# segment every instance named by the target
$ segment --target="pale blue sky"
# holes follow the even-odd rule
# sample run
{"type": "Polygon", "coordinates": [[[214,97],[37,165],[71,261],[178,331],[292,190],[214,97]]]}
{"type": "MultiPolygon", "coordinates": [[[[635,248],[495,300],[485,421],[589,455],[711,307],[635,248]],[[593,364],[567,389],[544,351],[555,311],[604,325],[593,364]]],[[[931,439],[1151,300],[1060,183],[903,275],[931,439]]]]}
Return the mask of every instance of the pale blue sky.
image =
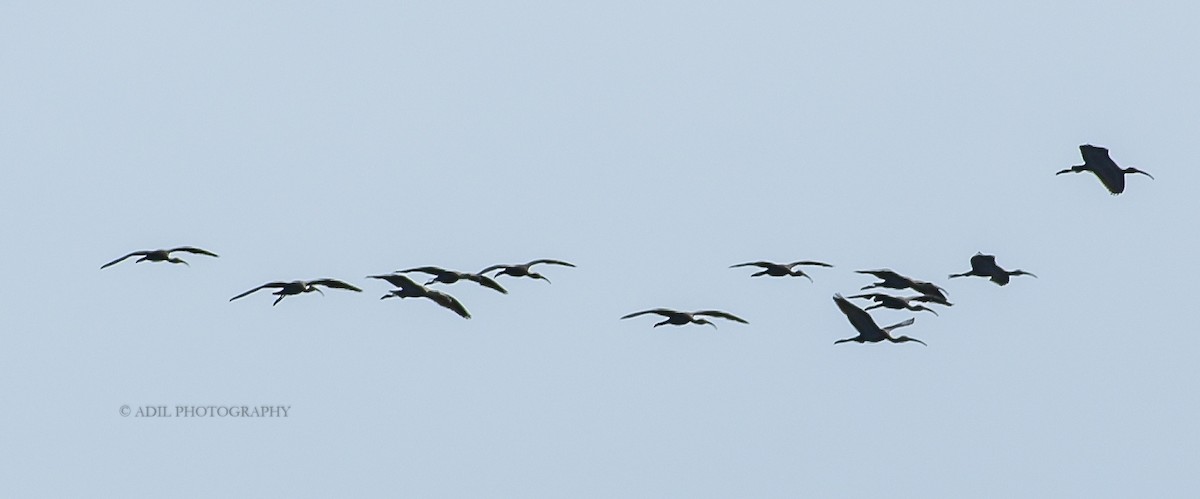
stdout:
{"type": "MultiPolygon", "coordinates": [[[[0,354],[0,496],[139,496],[681,497],[1194,496],[1198,491],[1197,327],[1189,319],[1199,179],[1188,153],[1200,130],[1199,7],[1183,2],[906,2],[883,6],[870,2],[465,2],[320,4],[288,2],[11,2],[0,6],[0,221],[5,229],[0,354]],[[903,330],[930,345],[832,345],[855,333],[829,298],[872,282],[852,270],[882,267],[940,283],[956,305],[903,330]],[[462,284],[448,287],[475,315],[468,322],[427,302],[378,300],[388,287],[362,276],[423,264],[470,270],[538,258],[567,259],[579,268],[547,268],[552,283],[501,278],[510,295],[462,284]],[[291,405],[288,419],[140,419],[117,414],[121,405],[291,405]],[[1156,175],[1130,178],[1125,194],[1112,198],[1092,175],[1053,176],[1079,161],[1081,143],[1109,146],[1116,161],[1156,175]],[[366,290],[287,298],[276,308],[260,293],[229,304],[228,298],[269,280],[345,278],[366,290]],[[626,313],[654,307],[727,309],[752,323],[651,329],[651,319],[617,320],[626,313]],[[996,254],[1000,265],[1036,272],[1001,289],[981,279],[946,280],[978,251],[996,254]],[[101,271],[98,266],[131,250],[198,245],[222,257],[190,257],[191,267],[127,262],[101,271]],[[759,259],[830,261],[807,279],[751,279],[730,264],[759,259]]],[[[879,310],[879,322],[896,323],[912,314],[879,310]]]]}

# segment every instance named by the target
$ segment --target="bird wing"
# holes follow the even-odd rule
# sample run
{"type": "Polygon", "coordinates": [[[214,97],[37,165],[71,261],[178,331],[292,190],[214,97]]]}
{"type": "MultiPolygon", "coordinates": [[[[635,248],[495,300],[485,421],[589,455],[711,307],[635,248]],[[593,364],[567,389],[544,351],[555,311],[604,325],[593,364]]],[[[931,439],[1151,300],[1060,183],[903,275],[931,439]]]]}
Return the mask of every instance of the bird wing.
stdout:
{"type": "Polygon", "coordinates": [[[827,263],[815,261],[797,261],[789,264],[788,263],[788,267],[792,267],[800,265],[818,266],[825,267],[833,267],[832,265],[827,263]]]}
{"type": "Polygon", "coordinates": [[[865,293],[867,294],[852,295],[847,298],[862,298],[869,299],[874,301],[878,301],[890,295],[879,293],[865,293]]]}
{"type": "Polygon", "coordinates": [[[660,308],[656,308],[633,313],[624,316],[619,319],[626,319],[652,313],[661,315],[666,317],[670,317],[678,312],[670,309],[660,308]]]}
{"type": "Polygon", "coordinates": [[[508,268],[513,266],[512,265],[504,264],[496,264],[498,265],[493,265],[486,268],[477,273],[481,275],[496,270],[508,268]]]}
{"type": "Polygon", "coordinates": [[[575,265],[564,261],[549,259],[538,259],[530,262],[526,264],[527,267],[538,264],[551,264],[572,267],[576,267],[575,265]]]}
{"type": "Polygon", "coordinates": [[[367,276],[369,278],[385,280],[394,286],[404,289],[405,288],[423,288],[425,287],[417,283],[410,278],[404,275],[394,274],[383,275],[367,276]]]}
{"type": "Polygon", "coordinates": [[[949,302],[945,297],[941,297],[923,294],[914,296],[904,297],[905,301],[912,301],[928,303],[933,303],[948,306],[952,306],[953,304],[949,302]]]}
{"type": "Polygon", "coordinates": [[[257,287],[244,292],[230,299],[229,301],[233,301],[240,298],[244,297],[257,291],[266,288],[281,288],[285,287],[289,283],[283,282],[270,282],[257,287]]]}
{"type": "Polygon", "coordinates": [[[839,294],[835,294],[833,298],[838,307],[847,318],[852,325],[862,336],[871,339],[878,338],[883,334],[881,330],[869,313],[851,303],[839,294]]]}
{"type": "Polygon", "coordinates": [[[124,260],[133,256],[142,256],[146,255],[150,253],[150,251],[143,250],[145,251],[138,251],[132,252],[124,256],[107,263],[101,266],[100,268],[103,269],[116,264],[124,260]]]}
{"type": "Polygon", "coordinates": [[[507,294],[507,290],[501,286],[498,282],[491,278],[480,274],[463,274],[463,278],[464,278],[477,283],[483,286],[497,291],[502,293],[507,294]]]}
{"type": "Polygon", "coordinates": [[[1085,144],[1080,146],[1081,153],[1087,166],[1090,166],[1092,170],[1111,193],[1116,194],[1123,192],[1125,185],[1124,173],[1110,157],[1108,149],[1085,144]]]}
{"type": "Polygon", "coordinates": [[[218,257],[218,255],[210,251],[199,248],[187,246],[170,249],[167,251],[168,253],[180,251],[185,252],[210,256],[214,257],[218,257]]]}
{"type": "Polygon", "coordinates": [[[420,272],[432,275],[439,275],[450,272],[445,269],[439,267],[433,266],[422,266],[424,267],[419,267],[396,271],[396,273],[420,272]]]}
{"type": "Polygon", "coordinates": [[[978,273],[991,273],[997,266],[994,255],[987,255],[980,253],[978,253],[970,258],[970,263],[973,270],[978,273]]]}
{"type": "Polygon", "coordinates": [[[307,282],[310,286],[315,285],[320,285],[332,288],[344,289],[359,292],[363,291],[361,289],[343,281],[327,278],[315,280],[307,282]]]}
{"type": "Polygon", "coordinates": [[[774,265],[772,262],[760,261],[754,262],[749,262],[733,265],[728,268],[734,268],[750,266],[754,266],[761,267],[765,268],[774,265]]]}
{"type": "Polygon", "coordinates": [[[1108,149],[1103,147],[1085,144],[1079,146],[1082,157],[1087,164],[1095,163],[1099,164],[1112,161],[1109,155],[1108,149]]]}
{"type": "Polygon", "coordinates": [[[882,269],[878,270],[863,270],[855,271],[856,273],[865,274],[869,274],[881,279],[887,279],[888,277],[897,278],[902,278],[904,277],[889,269],[882,269]]]}
{"type": "Polygon", "coordinates": [[[694,312],[693,315],[703,315],[723,318],[748,325],[748,321],[729,313],[716,310],[705,310],[694,312]]]}
{"type": "Polygon", "coordinates": [[[471,315],[462,304],[457,299],[450,295],[436,290],[430,290],[425,296],[444,308],[450,309],[465,319],[470,319],[471,315]]]}
{"type": "Polygon", "coordinates": [[[909,326],[915,323],[915,318],[910,318],[906,320],[883,328],[882,329],[886,332],[890,333],[892,330],[903,327],[909,326]]]}

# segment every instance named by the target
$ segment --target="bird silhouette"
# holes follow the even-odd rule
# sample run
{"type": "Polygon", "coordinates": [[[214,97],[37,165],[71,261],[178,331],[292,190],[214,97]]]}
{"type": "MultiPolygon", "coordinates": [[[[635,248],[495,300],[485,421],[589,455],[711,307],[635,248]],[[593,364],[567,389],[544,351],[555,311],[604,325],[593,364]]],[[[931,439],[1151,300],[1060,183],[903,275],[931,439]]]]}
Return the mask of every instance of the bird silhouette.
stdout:
{"type": "Polygon", "coordinates": [[[1107,148],[1086,144],[1078,146],[1084,161],[1084,165],[1078,165],[1056,172],[1056,175],[1067,173],[1078,173],[1089,171],[1095,174],[1112,195],[1121,194],[1125,188],[1125,174],[1140,173],[1153,179],[1153,176],[1146,172],[1132,167],[1122,169],[1111,159],[1107,148]]]}
{"type": "Polygon", "coordinates": [[[931,299],[919,301],[931,302],[951,306],[943,288],[932,283],[913,279],[899,274],[889,269],[882,269],[878,270],[861,270],[855,272],[863,274],[869,274],[881,279],[876,283],[862,287],[861,290],[876,288],[905,289],[912,289],[929,297],[931,299]]]}
{"type": "Polygon", "coordinates": [[[478,274],[482,275],[493,271],[500,270],[495,276],[503,275],[507,275],[515,277],[527,277],[549,281],[546,277],[529,269],[534,265],[541,264],[550,264],[571,267],[576,265],[563,261],[548,259],[539,259],[523,264],[500,264],[491,266],[481,270],[478,274]]]}
{"type": "Polygon", "coordinates": [[[939,315],[936,311],[932,309],[919,304],[911,303],[914,301],[928,300],[927,294],[913,297],[901,297],[893,296],[881,293],[868,293],[847,297],[850,298],[861,298],[870,299],[878,304],[863,309],[868,311],[877,308],[883,307],[900,310],[921,311],[929,311],[935,315],[939,315]]]}
{"type": "Polygon", "coordinates": [[[109,267],[134,256],[143,256],[134,262],[139,263],[143,261],[160,262],[170,262],[168,263],[191,265],[179,258],[174,258],[170,257],[170,253],[175,252],[185,252],[206,255],[214,257],[219,257],[214,253],[203,249],[187,246],[169,249],[145,250],[132,252],[105,264],[100,267],[102,269],[109,267]]]}
{"type": "Polygon", "coordinates": [[[749,323],[745,320],[726,312],[714,310],[707,310],[692,312],[684,312],[663,308],[657,308],[633,313],[621,317],[622,320],[635,317],[646,314],[657,314],[666,317],[664,321],[654,324],[654,327],[670,324],[675,325],[685,325],[691,323],[704,325],[705,324],[710,325],[716,328],[716,325],[706,319],[697,316],[704,316],[717,317],[745,324],[749,323]]]}
{"type": "Polygon", "coordinates": [[[436,282],[448,284],[452,284],[461,280],[468,280],[507,295],[507,290],[491,278],[480,274],[474,274],[444,269],[439,267],[431,266],[420,267],[396,271],[396,273],[403,273],[418,272],[433,275],[434,277],[424,284],[427,286],[436,282]]]}
{"type": "Polygon", "coordinates": [[[845,315],[851,324],[860,333],[856,337],[838,340],[834,344],[847,342],[872,343],[887,341],[895,343],[916,342],[927,346],[923,341],[906,336],[893,337],[890,333],[895,329],[915,324],[915,319],[911,318],[899,323],[882,328],[879,327],[869,313],[854,305],[839,294],[835,294],[833,298],[838,307],[845,315]]]}
{"type": "Polygon", "coordinates": [[[286,282],[280,281],[267,283],[249,290],[231,298],[231,302],[265,288],[279,288],[271,294],[279,296],[272,304],[272,306],[276,305],[287,296],[311,292],[315,291],[323,295],[323,292],[316,286],[323,286],[331,288],[342,289],[358,292],[362,290],[346,282],[334,279],[325,278],[309,281],[296,281],[286,282]]]}
{"type": "Polygon", "coordinates": [[[742,263],[730,266],[729,268],[734,268],[750,266],[755,266],[764,269],[751,275],[751,277],[757,277],[766,275],[775,277],[794,276],[801,276],[807,278],[812,282],[812,278],[806,273],[794,267],[803,265],[829,267],[833,266],[827,263],[812,261],[798,261],[786,264],[764,261],[742,263]]]}
{"type": "Polygon", "coordinates": [[[435,290],[426,287],[401,274],[390,274],[386,275],[367,276],[368,278],[385,280],[398,288],[381,297],[380,299],[395,298],[427,298],[437,304],[454,312],[465,319],[470,319],[471,315],[459,301],[451,295],[435,290]]]}
{"type": "Polygon", "coordinates": [[[1008,284],[1011,276],[1024,275],[1028,275],[1036,278],[1037,276],[1031,273],[1019,269],[1012,271],[1008,271],[998,266],[996,263],[994,255],[987,255],[979,253],[970,258],[971,270],[963,273],[949,275],[949,278],[953,278],[971,276],[988,277],[994,283],[1001,286],[1008,284]]]}

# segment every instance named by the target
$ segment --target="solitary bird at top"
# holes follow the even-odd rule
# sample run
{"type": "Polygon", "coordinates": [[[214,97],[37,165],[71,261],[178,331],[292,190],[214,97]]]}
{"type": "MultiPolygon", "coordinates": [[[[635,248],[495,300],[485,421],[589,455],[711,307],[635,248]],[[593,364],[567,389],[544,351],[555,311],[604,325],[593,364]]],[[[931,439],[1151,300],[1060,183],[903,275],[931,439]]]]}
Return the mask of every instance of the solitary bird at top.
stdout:
{"type": "Polygon", "coordinates": [[[529,269],[534,265],[541,264],[550,264],[571,267],[575,267],[575,265],[564,261],[549,259],[539,259],[523,264],[500,264],[491,266],[481,270],[478,274],[483,275],[493,271],[500,270],[495,276],[503,275],[507,275],[515,277],[527,277],[549,281],[546,277],[529,269]]]}
{"type": "Polygon", "coordinates": [[[1107,148],[1085,144],[1079,146],[1084,161],[1084,165],[1077,165],[1057,172],[1056,175],[1072,172],[1077,173],[1090,171],[1095,174],[1112,195],[1121,194],[1125,188],[1125,174],[1138,173],[1154,178],[1148,173],[1133,167],[1122,169],[1111,159],[1107,148]]]}
{"type": "Polygon", "coordinates": [[[134,256],[142,256],[134,263],[139,263],[143,261],[160,262],[167,262],[175,264],[181,264],[190,265],[185,261],[179,258],[170,257],[170,253],[175,252],[185,252],[206,255],[214,257],[219,257],[214,253],[203,249],[187,246],[170,249],[145,250],[132,252],[105,264],[100,267],[102,269],[109,267],[134,256]]]}
{"type": "Polygon", "coordinates": [[[663,308],[658,308],[632,313],[621,317],[622,320],[635,317],[646,314],[657,314],[666,317],[664,321],[654,324],[654,327],[670,324],[679,326],[691,323],[704,325],[705,324],[710,325],[716,328],[716,325],[706,319],[696,316],[704,316],[717,317],[745,324],[749,324],[747,321],[732,314],[726,312],[714,310],[707,310],[692,312],[684,312],[663,308]]]}
{"type": "Polygon", "coordinates": [[[805,265],[827,267],[832,267],[832,265],[826,263],[814,261],[798,261],[786,264],[764,261],[759,261],[755,262],[748,262],[730,266],[730,268],[734,268],[750,266],[755,266],[764,269],[751,275],[751,277],[757,277],[766,275],[774,277],[797,276],[801,276],[807,278],[812,282],[812,278],[806,273],[794,267],[805,265]]]}
{"type": "Polygon", "coordinates": [[[331,288],[344,289],[357,292],[361,292],[362,290],[348,283],[334,279],[325,278],[309,281],[298,281],[286,282],[280,281],[267,283],[242,293],[228,300],[233,301],[265,288],[279,288],[271,294],[278,296],[271,306],[277,305],[281,300],[287,296],[311,292],[315,291],[323,295],[323,291],[315,286],[323,286],[331,288]]]}
{"type": "Polygon", "coordinates": [[[368,278],[385,280],[398,288],[381,297],[380,299],[395,298],[427,298],[441,306],[454,312],[465,319],[470,319],[471,315],[466,309],[464,305],[451,295],[425,287],[405,275],[395,274],[383,275],[368,276],[368,278]]]}
{"type": "Polygon", "coordinates": [[[854,305],[839,294],[835,294],[833,300],[859,334],[855,337],[835,341],[834,344],[847,342],[872,343],[887,341],[895,343],[915,342],[928,346],[922,341],[906,336],[893,337],[890,333],[895,329],[915,324],[915,319],[911,318],[902,322],[881,328],[876,323],[869,313],[854,305]]]}
{"type": "Polygon", "coordinates": [[[953,278],[969,276],[989,277],[992,282],[998,285],[1003,286],[1009,283],[1011,276],[1024,275],[1028,275],[1036,278],[1037,276],[1031,273],[1019,269],[1011,271],[1008,271],[998,266],[993,255],[987,255],[978,253],[970,258],[971,270],[967,272],[958,274],[951,274],[948,278],[953,278]]]}
{"type": "Polygon", "coordinates": [[[461,280],[466,280],[471,281],[501,293],[507,294],[507,290],[491,278],[480,274],[473,274],[444,269],[439,267],[431,266],[425,266],[396,271],[398,274],[414,272],[426,273],[435,276],[424,284],[427,286],[436,282],[452,284],[461,280]]]}

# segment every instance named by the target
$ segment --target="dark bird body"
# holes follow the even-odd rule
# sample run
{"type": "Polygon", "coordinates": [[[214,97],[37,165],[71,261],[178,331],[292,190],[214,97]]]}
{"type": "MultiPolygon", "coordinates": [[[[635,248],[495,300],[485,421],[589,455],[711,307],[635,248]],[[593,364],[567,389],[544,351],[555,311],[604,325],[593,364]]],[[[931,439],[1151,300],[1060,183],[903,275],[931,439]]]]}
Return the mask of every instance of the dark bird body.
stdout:
{"type": "Polygon", "coordinates": [[[1125,174],[1138,173],[1154,178],[1148,173],[1133,167],[1121,169],[1110,157],[1108,149],[1102,147],[1087,144],[1078,146],[1084,161],[1084,165],[1078,165],[1056,172],[1056,175],[1067,173],[1079,173],[1087,171],[1092,172],[1113,195],[1121,194],[1125,188],[1125,174]]]}
{"type": "Polygon", "coordinates": [[[948,278],[954,278],[968,276],[988,277],[994,283],[1001,286],[1008,284],[1011,276],[1024,275],[1028,275],[1036,278],[1037,276],[1031,273],[1019,269],[1012,271],[1008,271],[998,266],[996,263],[994,255],[987,255],[978,253],[970,259],[971,270],[967,272],[958,274],[951,274],[948,278]]]}
{"type": "Polygon", "coordinates": [[[185,261],[179,258],[174,258],[169,255],[173,252],[186,252],[196,254],[200,254],[215,257],[219,256],[214,253],[203,249],[187,246],[170,249],[144,250],[132,252],[105,264],[100,267],[102,269],[109,267],[134,256],[142,256],[134,263],[139,263],[143,261],[160,262],[169,262],[169,263],[190,265],[185,261]]]}
{"type": "Polygon", "coordinates": [[[875,288],[906,289],[912,289],[930,298],[922,301],[931,302],[951,306],[943,288],[932,283],[913,279],[899,274],[888,269],[856,271],[858,273],[873,275],[881,281],[861,288],[863,290],[875,288]]]}
{"type": "Polygon", "coordinates": [[[493,271],[500,271],[494,276],[507,275],[515,277],[526,277],[550,281],[541,274],[531,271],[530,267],[539,264],[550,264],[571,267],[576,267],[573,264],[563,261],[548,259],[539,259],[523,264],[504,264],[494,265],[481,270],[478,274],[483,275],[493,271]]]}
{"type": "Polygon", "coordinates": [[[859,298],[870,299],[878,304],[863,309],[868,311],[877,308],[883,307],[900,310],[921,311],[929,311],[935,315],[939,315],[936,311],[922,305],[911,303],[914,301],[921,301],[926,295],[911,297],[900,297],[879,293],[869,293],[851,296],[848,298],[859,298]]]}
{"type": "Polygon", "coordinates": [[[444,269],[439,267],[430,266],[426,266],[397,271],[397,273],[421,272],[435,276],[424,284],[427,286],[436,282],[448,284],[452,284],[462,280],[468,280],[499,292],[507,294],[507,290],[491,278],[480,274],[473,274],[444,269]]]}
{"type": "Polygon", "coordinates": [[[385,280],[398,288],[381,297],[380,299],[395,298],[427,298],[441,306],[454,312],[465,319],[470,319],[471,315],[459,301],[451,295],[425,287],[405,275],[395,274],[368,276],[368,278],[385,280]]]}
{"type": "Polygon", "coordinates": [[[690,323],[711,325],[716,329],[716,325],[706,319],[696,316],[704,316],[717,317],[745,324],[749,323],[745,320],[726,312],[714,310],[707,310],[692,312],[684,312],[662,308],[658,308],[632,313],[621,317],[622,320],[646,314],[657,314],[666,317],[667,320],[654,324],[653,328],[667,324],[676,325],[685,325],[690,323]]]}
{"type": "Polygon", "coordinates": [[[795,276],[801,276],[807,278],[812,281],[811,277],[801,270],[794,268],[803,265],[829,267],[833,266],[827,263],[812,261],[798,261],[786,264],[764,261],[757,261],[738,264],[729,267],[734,268],[750,266],[755,266],[764,269],[751,275],[751,277],[768,276],[776,277],[795,276]]]}
{"type": "Polygon", "coordinates": [[[890,333],[895,329],[915,324],[915,319],[911,318],[905,321],[882,328],[879,327],[869,313],[854,305],[839,294],[835,294],[833,300],[859,334],[855,337],[835,341],[834,345],[845,342],[873,343],[885,341],[896,343],[915,342],[927,345],[922,341],[906,336],[893,337],[890,333]]]}
{"type": "Polygon", "coordinates": [[[265,288],[278,288],[272,294],[278,296],[272,305],[276,305],[286,296],[303,294],[315,291],[323,295],[323,292],[316,286],[322,286],[339,289],[344,289],[357,292],[361,292],[362,290],[348,283],[339,280],[326,278],[309,281],[296,281],[286,282],[280,281],[267,283],[242,293],[228,300],[233,301],[265,288]]]}

